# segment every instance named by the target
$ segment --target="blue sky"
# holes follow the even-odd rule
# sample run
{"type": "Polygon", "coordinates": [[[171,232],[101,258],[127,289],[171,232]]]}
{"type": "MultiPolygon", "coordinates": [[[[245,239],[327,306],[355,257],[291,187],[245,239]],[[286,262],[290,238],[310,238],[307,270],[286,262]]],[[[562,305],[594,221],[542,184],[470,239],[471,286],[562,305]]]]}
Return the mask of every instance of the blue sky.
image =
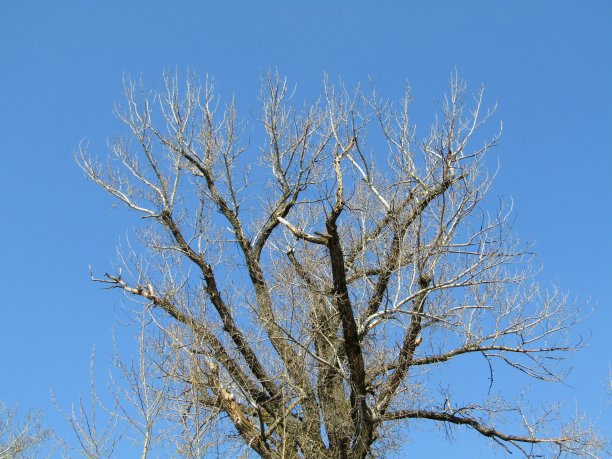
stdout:
{"type": "MultiPolygon", "coordinates": [[[[1,335],[0,342],[0,399],[23,409],[43,408],[47,423],[61,432],[66,430],[49,397],[51,388],[65,408],[88,388],[89,357],[95,344],[98,373],[103,380],[112,348],[111,328],[128,337],[130,331],[121,324],[121,296],[102,291],[89,280],[89,264],[99,273],[112,267],[117,246],[135,224],[129,212],[113,208],[111,199],[86,180],[72,158],[76,147],[86,137],[93,151],[105,155],[105,140],[121,127],[112,114],[113,102],[120,99],[122,75],[142,76],[152,87],[159,86],[163,69],[190,69],[215,76],[219,91],[227,97],[235,93],[242,108],[255,112],[260,74],[275,67],[297,85],[303,97],[318,92],[324,71],[351,84],[373,78],[383,95],[399,98],[406,80],[413,87],[415,121],[423,134],[455,68],[474,90],[484,83],[489,104],[499,103],[496,120],[503,120],[504,136],[496,154],[501,165],[493,194],[514,199],[516,234],[524,241],[536,241],[543,284],[556,283],[580,304],[588,301],[597,307],[576,332],[585,338],[588,346],[569,360],[573,370],[567,386],[545,387],[546,396],[586,410],[602,431],[612,431],[609,385],[612,314],[610,288],[612,171],[612,3],[608,1],[385,1],[287,2],[157,1],[1,1],[0,6],[0,134],[0,194],[2,201],[0,284],[1,335]]],[[[455,445],[444,445],[444,433],[414,433],[407,449],[414,457],[435,458],[452,453],[454,457],[488,457],[488,444],[473,435],[458,435],[455,445]]]]}

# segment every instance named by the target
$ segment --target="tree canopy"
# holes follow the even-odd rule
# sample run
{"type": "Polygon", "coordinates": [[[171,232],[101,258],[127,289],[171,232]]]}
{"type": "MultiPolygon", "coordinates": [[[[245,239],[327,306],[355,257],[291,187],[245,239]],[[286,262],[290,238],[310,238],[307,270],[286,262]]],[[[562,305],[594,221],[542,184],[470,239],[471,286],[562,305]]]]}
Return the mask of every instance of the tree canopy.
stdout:
{"type": "Polygon", "coordinates": [[[382,98],[375,90],[348,89],[325,80],[320,100],[301,103],[284,78],[272,73],[261,79],[261,110],[252,129],[239,114],[234,100],[222,105],[211,81],[165,75],[165,89],[151,93],[141,83],[125,80],[125,100],[115,111],[130,135],[112,139],[109,162],[98,162],[82,147],[78,159],[87,176],[144,219],[137,233],[142,248],[130,248],[122,254],[122,267],[96,280],[122,291],[141,304],[145,365],[162,384],[152,385],[146,371],[135,371],[134,389],[146,422],[137,423],[147,452],[151,437],[167,435],[156,427],[171,417],[181,429],[181,452],[195,458],[211,444],[235,442],[265,458],[298,457],[361,458],[378,456],[401,442],[401,430],[409,423],[435,423],[471,429],[502,447],[532,457],[546,450],[577,455],[592,454],[602,445],[589,427],[573,420],[561,428],[552,409],[534,415],[526,401],[504,397],[504,391],[490,391],[474,400],[455,399],[453,379],[445,379],[443,368],[457,359],[482,361],[492,370],[502,365],[536,380],[559,382],[564,376],[563,357],[578,345],[568,332],[580,317],[578,309],[556,290],[544,291],[535,281],[530,247],[521,245],[511,232],[509,206],[485,201],[495,174],[488,173],[487,158],[500,136],[486,124],[494,112],[483,107],[483,91],[470,97],[463,82],[455,75],[428,132],[417,132],[410,119],[410,90],[396,104],[382,98]]]}

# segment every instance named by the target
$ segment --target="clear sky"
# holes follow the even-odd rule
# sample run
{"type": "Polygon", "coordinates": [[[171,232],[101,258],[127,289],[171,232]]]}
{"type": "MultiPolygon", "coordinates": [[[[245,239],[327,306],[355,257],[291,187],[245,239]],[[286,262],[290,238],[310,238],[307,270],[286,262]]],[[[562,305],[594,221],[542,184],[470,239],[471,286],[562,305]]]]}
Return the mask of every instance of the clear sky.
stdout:
{"type": "MultiPolygon", "coordinates": [[[[535,397],[564,400],[570,410],[584,409],[603,432],[612,433],[611,398],[609,387],[612,314],[611,289],[612,53],[612,1],[500,1],[228,1],[32,1],[2,0],[0,6],[0,195],[3,203],[0,219],[0,399],[21,409],[44,408],[46,424],[65,434],[66,426],[50,401],[50,389],[65,408],[88,390],[89,355],[96,345],[97,372],[103,384],[112,348],[111,328],[128,337],[129,333],[121,323],[121,296],[103,291],[89,280],[89,264],[98,274],[113,268],[115,249],[134,225],[133,215],[112,207],[113,201],[85,179],[72,156],[81,139],[88,139],[92,151],[106,155],[105,140],[121,127],[112,114],[113,102],[121,98],[121,78],[126,73],[159,87],[162,69],[190,69],[215,76],[220,93],[237,96],[241,107],[255,112],[259,76],[269,68],[278,68],[307,97],[320,89],[323,71],[333,78],[341,76],[349,85],[372,77],[385,96],[399,97],[406,81],[412,85],[417,125],[424,133],[454,68],[476,90],[484,83],[489,104],[499,103],[496,121],[503,120],[504,130],[501,146],[495,152],[501,165],[493,194],[514,199],[516,234],[524,241],[536,241],[543,284],[556,283],[580,304],[588,301],[596,308],[575,333],[584,337],[588,346],[569,360],[573,370],[566,386],[533,386],[535,397]]],[[[490,457],[488,443],[474,435],[459,435],[449,447],[442,432],[412,432],[406,451],[412,457],[490,457]]]]}

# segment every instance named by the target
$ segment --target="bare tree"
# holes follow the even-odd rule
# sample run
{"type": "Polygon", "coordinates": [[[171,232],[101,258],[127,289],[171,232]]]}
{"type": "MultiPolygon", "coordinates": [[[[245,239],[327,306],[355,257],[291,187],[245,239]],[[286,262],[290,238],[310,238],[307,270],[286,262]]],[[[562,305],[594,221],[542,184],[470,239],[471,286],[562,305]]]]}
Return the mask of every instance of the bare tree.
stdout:
{"type": "MultiPolygon", "coordinates": [[[[116,403],[109,407],[103,404],[96,388],[94,366],[94,351],[92,351],[90,366],[90,389],[88,398],[80,397],[76,407],[73,403],[70,412],[63,411],[53,393],[52,398],[57,409],[67,420],[76,438],[79,452],[88,459],[100,459],[111,457],[124,432],[119,431],[118,425],[120,408],[116,403]]],[[[68,458],[72,457],[70,446],[63,437],[61,443],[63,451],[63,456],[68,458]]]]}
{"type": "Polygon", "coordinates": [[[215,424],[223,426],[225,442],[235,442],[265,458],[297,457],[372,458],[394,444],[394,427],[406,422],[469,428],[504,448],[531,457],[548,447],[559,454],[594,455],[602,442],[579,422],[561,428],[549,409],[534,418],[525,404],[496,395],[468,402],[453,398],[453,382],[432,383],[446,363],[458,359],[485,359],[491,369],[502,364],[536,380],[560,381],[565,374],[559,363],[575,346],[566,333],[580,317],[560,292],[544,293],[534,281],[528,248],[520,245],[510,233],[509,208],[494,209],[484,201],[493,179],[484,166],[487,154],[498,142],[498,133],[485,140],[480,133],[493,112],[482,109],[482,91],[466,102],[466,85],[454,75],[433,126],[421,141],[409,119],[410,91],[397,106],[380,98],[376,92],[350,91],[325,81],[321,101],[294,105],[285,80],[271,74],[262,80],[260,131],[249,131],[237,113],[234,100],[222,107],[209,80],[202,87],[194,76],[188,76],[180,89],[178,78],[166,75],[164,91],[148,92],[142,84],[125,81],[125,105],[115,111],[130,133],[111,142],[112,160],[105,165],[93,159],[82,146],[78,162],[91,179],[143,218],[138,234],[141,246],[125,253],[122,270],[98,280],[136,299],[166,337],[159,362],[174,386],[193,395],[183,400],[183,413],[199,411],[198,436],[215,424]],[[261,148],[252,148],[245,137],[256,139],[261,131],[261,148]]]}
{"type": "Polygon", "coordinates": [[[53,436],[53,432],[49,429],[42,426],[40,413],[32,412],[26,414],[24,418],[19,418],[17,409],[8,408],[4,402],[0,402],[0,459],[24,459],[38,457],[43,457],[40,454],[44,447],[49,444],[53,436]]]}
{"type": "Polygon", "coordinates": [[[75,450],[79,457],[94,459],[109,458],[121,454],[120,443],[127,444],[131,454],[140,449],[141,459],[170,453],[171,457],[202,458],[210,448],[220,443],[215,439],[206,438],[205,434],[210,432],[209,420],[202,415],[209,413],[200,409],[193,385],[177,378],[180,371],[179,365],[184,363],[180,356],[182,345],[172,340],[172,333],[165,329],[160,332],[159,324],[151,323],[145,314],[137,314],[136,319],[141,327],[137,339],[138,347],[137,358],[127,361],[121,356],[116,341],[108,390],[100,390],[95,382],[93,352],[91,360],[89,397],[85,399],[81,397],[77,405],[73,405],[70,412],[65,412],[54,398],[56,406],[68,421],[77,442],[70,442],[67,437],[60,440],[64,457],[74,457],[75,450]],[[175,352],[168,352],[173,347],[175,352]]]}

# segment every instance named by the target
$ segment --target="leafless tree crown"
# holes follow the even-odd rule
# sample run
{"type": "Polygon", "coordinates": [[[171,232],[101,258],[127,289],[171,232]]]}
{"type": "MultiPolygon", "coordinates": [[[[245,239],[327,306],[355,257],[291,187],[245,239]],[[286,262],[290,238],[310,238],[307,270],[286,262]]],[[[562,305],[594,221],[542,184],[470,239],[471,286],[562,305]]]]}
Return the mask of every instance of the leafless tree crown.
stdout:
{"type": "MultiPolygon", "coordinates": [[[[125,104],[116,106],[117,115],[130,134],[111,141],[111,159],[106,165],[94,160],[83,147],[77,157],[88,177],[145,219],[139,238],[147,250],[125,254],[122,270],[98,280],[142,302],[144,313],[164,340],[157,347],[155,364],[167,382],[156,392],[188,414],[197,409],[202,420],[189,425],[186,445],[199,445],[213,423],[230,424],[223,441],[235,442],[265,458],[371,458],[397,443],[394,426],[428,422],[471,429],[510,451],[515,449],[530,457],[548,446],[559,453],[594,454],[599,441],[577,423],[554,433],[547,427],[551,412],[534,419],[523,406],[499,395],[468,402],[453,397],[453,380],[435,385],[435,372],[453,359],[478,359],[492,367],[503,364],[536,380],[560,381],[564,374],[558,363],[572,347],[564,332],[578,319],[559,292],[543,293],[533,281],[527,251],[510,235],[508,208],[492,211],[483,202],[492,181],[484,161],[499,135],[483,140],[482,127],[493,112],[482,108],[482,92],[467,98],[465,84],[454,76],[434,124],[421,140],[409,118],[410,92],[397,105],[384,100],[374,91],[350,90],[324,82],[321,100],[299,105],[285,80],[271,73],[261,81],[261,111],[252,131],[238,115],[234,101],[222,106],[210,80],[201,85],[192,74],[183,81],[167,74],[162,92],[148,92],[141,84],[125,81],[125,104]]],[[[150,435],[149,422],[140,424],[144,436],[150,435]]],[[[146,393],[135,374],[136,393],[146,393]]]]}
{"type": "Polygon", "coordinates": [[[53,433],[50,429],[46,428],[41,425],[41,414],[34,412],[27,413],[24,417],[19,417],[17,409],[8,407],[5,403],[0,401],[0,459],[26,459],[40,457],[41,452],[53,437],[53,433]]]}

